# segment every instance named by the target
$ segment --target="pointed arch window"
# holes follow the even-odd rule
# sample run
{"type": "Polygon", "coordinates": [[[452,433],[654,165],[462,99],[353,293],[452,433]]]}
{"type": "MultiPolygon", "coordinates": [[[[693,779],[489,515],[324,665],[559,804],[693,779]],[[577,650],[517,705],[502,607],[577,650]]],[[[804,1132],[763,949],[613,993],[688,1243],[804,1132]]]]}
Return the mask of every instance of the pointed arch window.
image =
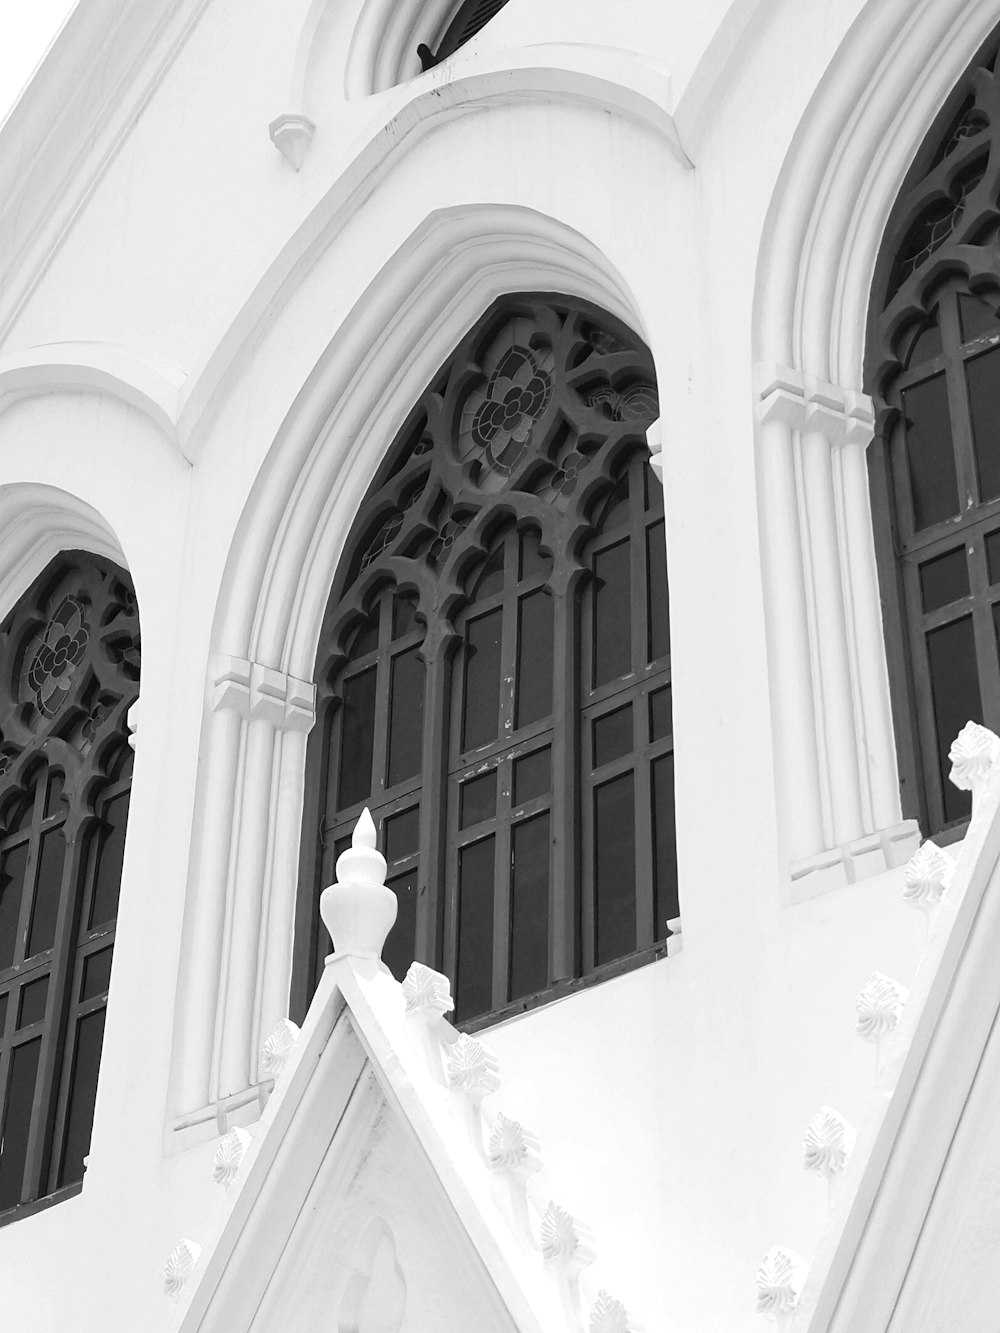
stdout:
{"type": "Polygon", "coordinates": [[[472,39],[506,4],[509,0],[464,0],[452,16],[442,35],[436,51],[432,51],[426,43],[418,44],[417,51],[424,71],[436,66],[472,39]]]}
{"type": "Polygon", "coordinates": [[[110,563],[79,551],[60,555],[32,585],[0,627],[0,1224],[80,1189],[89,1150],[115,933],[132,768],[126,715],[138,692],[140,645],[136,602],[129,575],[110,563]]]}
{"type": "Polygon", "coordinates": [[[658,413],[650,352],[612,316],[576,300],[528,294],[499,300],[474,328],[425,391],[386,458],[355,521],[332,591],[316,664],[320,714],[310,741],[293,1009],[303,1012],[329,946],[316,914],[318,897],[365,804],[376,818],[401,910],[383,956],[398,977],[415,956],[453,976],[459,1021],[474,1022],[522,1008],[665,952],[667,921],[677,915],[667,582],[662,487],[649,468],[645,432],[658,413]]]}
{"type": "Polygon", "coordinates": [[[969,718],[1000,728],[1000,215],[1000,154],[1000,83],[997,76],[997,37],[993,37],[953,94],[919,152],[891,216],[876,270],[868,333],[866,381],[880,415],[870,456],[873,509],[905,814],[919,818],[926,832],[946,836],[962,832],[970,813],[969,796],[948,782],[950,742],[969,718]]]}

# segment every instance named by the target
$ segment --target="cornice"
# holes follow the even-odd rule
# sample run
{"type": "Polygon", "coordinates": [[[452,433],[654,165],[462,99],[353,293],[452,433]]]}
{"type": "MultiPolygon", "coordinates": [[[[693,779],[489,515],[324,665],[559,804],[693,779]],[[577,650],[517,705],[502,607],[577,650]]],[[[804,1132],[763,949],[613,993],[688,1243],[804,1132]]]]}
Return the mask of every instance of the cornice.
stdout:
{"type": "Polygon", "coordinates": [[[210,0],[80,0],[22,96],[0,128],[0,339],[4,338],[59,250],[63,240],[207,6],[210,0]]]}

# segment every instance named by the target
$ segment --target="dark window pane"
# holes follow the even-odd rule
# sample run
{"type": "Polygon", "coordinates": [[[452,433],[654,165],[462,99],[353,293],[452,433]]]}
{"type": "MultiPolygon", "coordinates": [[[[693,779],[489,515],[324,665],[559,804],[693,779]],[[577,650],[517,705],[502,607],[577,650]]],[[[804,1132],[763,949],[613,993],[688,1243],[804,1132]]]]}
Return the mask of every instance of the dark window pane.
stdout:
{"type": "Polygon", "coordinates": [[[398,907],[396,921],[387,938],[382,954],[383,960],[398,982],[403,980],[415,954],[416,919],[418,872],[416,868],[405,874],[388,880],[387,885],[396,894],[398,907]]]}
{"type": "Polygon", "coordinates": [[[46,817],[56,814],[60,807],[60,803],[64,787],[64,779],[60,773],[54,772],[50,776],[46,798],[45,813],[46,817]]]}
{"type": "Polygon", "coordinates": [[[925,614],[969,594],[969,578],[965,547],[960,548],[937,557],[921,565],[919,570],[923,609],[925,614]]]}
{"type": "Polygon", "coordinates": [[[669,736],[672,730],[672,709],[671,686],[666,686],[650,694],[649,698],[650,718],[650,739],[655,742],[669,736]]]}
{"type": "Polygon", "coordinates": [[[552,711],[553,644],[553,600],[546,590],[540,589],[520,599],[519,611],[516,727],[520,728],[547,717],[552,711]]]}
{"type": "Polygon", "coordinates": [[[948,755],[951,744],[967,721],[981,718],[982,712],[972,618],[968,616],[929,632],[926,637],[938,753],[937,757],[943,794],[945,821],[967,817],[971,807],[969,792],[959,790],[949,780],[950,765],[948,755]]]}
{"type": "Polygon", "coordinates": [[[517,999],[543,989],[548,983],[548,938],[550,859],[549,813],[546,812],[514,826],[512,833],[510,999],[517,999]]]}
{"type": "Polygon", "coordinates": [[[106,1011],[102,1008],[82,1017],[76,1025],[76,1037],[72,1065],[64,1149],[59,1175],[59,1187],[82,1180],[84,1173],[84,1159],[89,1151],[106,1011]]]}
{"type": "Polygon", "coordinates": [[[21,988],[17,1026],[19,1030],[44,1019],[47,999],[49,979],[47,975],[27,983],[21,988]]]}
{"type": "Polygon", "coordinates": [[[614,527],[627,522],[629,518],[629,482],[628,473],[624,472],[619,480],[614,490],[607,500],[596,526],[600,531],[609,531],[614,527]]]}
{"type": "Polygon", "coordinates": [[[384,854],[388,863],[391,864],[417,851],[419,842],[419,806],[415,806],[385,819],[384,830],[384,854]]]}
{"type": "Polygon", "coordinates": [[[632,751],[634,745],[632,707],[630,703],[614,711],[594,720],[592,726],[593,764],[595,768],[628,754],[632,751]]]}
{"type": "Polygon", "coordinates": [[[393,639],[401,638],[416,627],[416,600],[411,597],[400,597],[393,598],[393,639]]]}
{"type": "Polygon", "coordinates": [[[362,623],[356,634],[351,650],[351,658],[355,660],[378,648],[379,636],[379,612],[377,606],[370,619],[362,623]]]}
{"type": "Polygon", "coordinates": [[[504,544],[502,541],[490,554],[478,575],[474,588],[473,600],[482,600],[502,590],[504,583],[504,544]]]}
{"type": "Polygon", "coordinates": [[[626,674],[631,670],[631,593],[630,542],[626,540],[598,554],[594,560],[593,614],[593,661],[592,684],[596,687],[626,674]]]}
{"type": "Polygon", "coordinates": [[[90,916],[89,929],[95,929],[116,919],[120,892],[129,802],[129,792],[121,793],[106,803],[102,812],[94,893],[90,916]]]}
{"type": "Polygon", "coordinates": [[[468,750],[487,744],[498,735],[500,701],[502,609],[499,608],[469,623],[466,630],[465,661],[465,683],[462,733],[463,737],[463,749],[468,750]]]}
{"type": "Polygon", "coordinates": [[[113,953],[113,947],[108,947],[86,957],[84,961],[81,989],[79,998],[81,1002],[91,999],[107,992],[109,986],[113,953]]]}
{"type": "Polygon", "coordinates": [[[341,748],[339,773],[338,802],[340,808],[348,807],[368,797],[371,793],[375,711],[376,667],[371,668],[345,681],[341,711],[341,748]]]}
{"type": "Polygon", "coordinates": [[[1000,333],[1000,324],[993,310],[987,303],[968,293],[960,293],[958,297],[962,340],[966,342],[982,337],[1000,333]]]}
{"type": "Polygon", "coordinates": [[[11,966],[17,954],[17,930],[24,889],[25,875],[28,857],[29,843],[22,843],[6,851],[0,859],[0,971],[11,966]]]}
{"type": "Polygon", "coordinates": [[[459,911],[456,1001],[456,1018],[464,1020],[489,1011],[492,1007],[493,925],[494,893],[494,838],[490,837],[461,850],[459,862],[459,911]]]}
{"type": "Polygon", "coordinates": [[[919,366],[933,359],[941,354],[943,350],[942,337],[936,310],[931,320],[925,324],[914,340],[907,361],[907,368],[919,366]]]}
{"type": "Polygon", "coordinates": [[[420,657],[420,647],[415,647],[394,657],[392,664],[392,688],[390,708],[390,730],[387,784],[390,787],[419,773],[422,765],[423,716],[424,700],[424,665],[420,657]]]}
{"type": "Polygon", "coordinates": [[[497,781],[497,769],[462,783],[460,789],[460,828],[466,828],[482,820],[494,818],[496,811],[497,781]]]}
{"type": "Polygon", "coordinates": [[[654,761],[651,769],[654,867],[654,939],[661,940],[667,937],[667,921],[678,916],[678,901],[674,796],[674,763],[672,754],[666,754],[654,761]]]}
{"type": "Polygon", "coordinates": [[[542,554],[539,549],[540,535],[536,532],[530,530],[521,534],[519,538],[519,579],[523,580],[534,577],[547,576],[551,569],[552,563],[551,558],[542,554]]]}
{"type": "Polygon", "coordinates": [[[54,942],[57,918],[61,898],[65,845],[65,840],[60,830],[55,829],[42,836],[27,952],[28,957],[51,948],[54,942]]]}
{"type": "Polygon", "coordinates": [[[996,348],[969,361],[966,368],[973,432],[980,484],[980,499],[984,501],[1000,496],[1000,348],[996,348]]]}
{"type": "Polygon", "coordinates": [[[9,991],[0,995],[0,1043],[3,1040],[5,1031],[9,991]]]}
{"type": "Polygon", "coordinates": [[[992,584],[1000,582],[1000,530],[986,535],[985,542],[989,582],[992,584]]]}
{"type": "Polygon", "coordinates": [[[636,950],[635,883],[635,831],[633,775],[630,771],[598,787],[594,793],[595,832],[594,836],[596,961],[599,966],[636,950]]]}
{"type": "Polygon", "coordinates": [[[651,526],[647,533],[648,604],[648,660],[652,662],[666,656],[670,650],[669,623],[669,606],[664,523],[661,521],[651,526]]]}
{"type": "Polygon", "coordinates": [[[945,376],[938,375],[903,392],[902,403],[905,422],[905,438],[912,493],[915,529],[921,529],[958,513],[959,505],[945,376]]]}
{"type": "Polygon", "coordinates": [[[11,1053],[9,1079],[3,1111],[0,1139],[0,1213],[21,1201],[26,1158],[42,1038],[37,1037],[14,1048],[11,1053]]]}
{"type": "Polygon", "coordinates": [[[648,464],[643,467],[644,488],[644,507],[647,514],[662,514],[664,509],[663,496],[663,483],[648,464]]]}
{"type": "Polygon", "coordinates": [[[515,806],[519,806],[530,800],[549,794],[551,778],[551,750],[547,747],[522,757],[514,762],[513,798],[515,806]]]}

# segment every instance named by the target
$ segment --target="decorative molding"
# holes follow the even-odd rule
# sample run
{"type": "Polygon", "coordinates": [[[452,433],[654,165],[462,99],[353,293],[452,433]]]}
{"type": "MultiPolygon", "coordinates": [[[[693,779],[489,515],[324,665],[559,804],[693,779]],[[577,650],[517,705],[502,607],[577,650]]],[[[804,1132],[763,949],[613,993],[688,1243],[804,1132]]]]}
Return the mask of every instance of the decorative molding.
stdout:
{"type": "Polygon", "coordinates": [[[213,1160],[213,1181],[223,1186],[228,1190],[236,1178],[239,1168],[247,1149],[252,1141],[252,1136],[244,1129],[235,1126],[221,1140],[216,1150],[213,1160]]]}
{"type": "Polygon", "coordinates": [[[768,1252],[756,1273],[756,1313],[777,1317],[791,1315],[796,1310],[808,1270],[807,1262],[787,1247],[775,1245],[768,1252]]]}
{"type": "Polygon", "coordinates": [[[629,1323],[625,1307],[602,1288],[598,1294],[590,1315],[588,1333],[634,1333],[629,1323]]]}
{"type": "Polygon", "coordinates": [[[500,1085],[499,1061],[491,1050],[478,1040],[466,1034],[461,1034],[452,1046],[447,1058],[447,1077],[450,1087],[461,1090],[476,1100],[495,1092],[500,1085]]]}
{"type": "Polygon", "coordinates": [[[859,882],[864,879],[904,865],[919,847],[921,835],[916,820],[906,820],[899,824],[794,862],[790,865],[789,899],[794,902],[806,901],[826,891],[859,882]]]}
{"type": "Polygon", "coordinates": [[[880,972],[874,971],[856,1000],[857,1015],[856,1033],[869,1042],[877,1043],[894,1032],[897,1026],[908,996],[907,990],[880,972]]]}
{"type": "Polygon", "coordinates": [[[951,763],[950,781],[959,789],[971,791],[975,807],[986,780],[993,769],[1000,754],[1000,739],[992,731],[973,721],[969,721],[962,729],[950,748],[948,757],[951,763]]]}
{"type": "Polygon", "coordinates": [[[822,433],[832,447],[843,445],[857,445],[865,449],[874,435],[874,410],[871,398],[860,390],[831,384],[788,367],[771,364],[756,367],[759,386],[759,416],[762,423],[779,419],[794,431],[822,433]]]}
{"type": "Polygon", "coordinates": [[[550,1201],[541,1220],[540,1229],[540,1249],[544,1261],[560,1267],[568,1274],[574,1275],[595,1260],[595,1250],[588,1229],[584,1227],[569,1213],[554,1202],[550,1201]]]}
{"type": "Polygon", "coordinates": [[[270,140],[295,171],[300,171],[316,127],[313,121],[302,112],[290,112],[280,115],[270,123],[268,129],[270,140]]]}
{"type": "Polygon", "coordinates": [[[488,1137],[487,1158],[490,1169],[495,1172],[529,1172],[539,1170],[542,1164],[538,1156],[540,1145],[538,1139],[519,1122],[499,1112],[488,1137]]]}
{"type": "Polygon", "coordinates": [[[954,868],[954,861],[931,840],[926,840],[906,865],[903,874],[904,882],[903,901],[909,905],[917,908],[928,909],[939,904],[950,881],[954,868]]]}
{"type": "Polygon", "coordinates": [[[300,1029],[291,1019],[284,1018],[279,1020],[275,1027],[263,1044],[260,1056],[260,1071],[267,1076],[275,1078],[279,1077],[300,1035],[300,1029]]]}
{"type": "Polygon", "coordinates": [[[441,1015],[454,1009],[454,1002],[450,990],[450,980],[443,974],[435,971],[424,964],[414,961],[410,966],[402,983],[402,989],[405,1001],[405,1012],[429,1015],[441,1015]]]}
{"type": "Polygon", "coordinates": [[[376,829],[369,810],[365,808],[358,820],[352,836],[352,845],[339,856],[336,863],[337,882],[325,888],[320,896],[320,911],[323,922],[333,942],[333,957],[350,957],[379,960],[386,938],[396,919],[399,905],[395,893],[385,885],[386,860],[376,848],[376,829]]]}
{"type": "Polygon", "coordinates": [[[308,732],[314,723],[316,687],[313,683],[241,658],[223,655],[216,658],[213,678],[212,709],[231,709],[248,718],[258,718],[268,721],[281,730],[308,732]]]}
{"type": "Polygon", "coordinates": [[[168,1257],[164,1266],[164,1275],[163,1290],[165,1295],[177,1298],[190,1278],[201,1254],[201,1245],[191,1240],[182,1238],[168,1257]]]}
{"type": "Polygon", "coordinates": [[[827,1179],[842,1174],[856,1141],[856,1132],[849,1122],[834,1109],[824,1106],[817,1112],[808,1125],[803,1142],[805,1169],[827,1179]]]}

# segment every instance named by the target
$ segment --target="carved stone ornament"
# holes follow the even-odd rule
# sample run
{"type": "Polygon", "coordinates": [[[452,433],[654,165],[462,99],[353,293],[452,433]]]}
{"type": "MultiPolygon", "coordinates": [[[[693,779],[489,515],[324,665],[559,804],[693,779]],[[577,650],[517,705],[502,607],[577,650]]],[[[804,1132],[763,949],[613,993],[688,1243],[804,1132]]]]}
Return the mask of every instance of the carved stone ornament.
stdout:
{"type": "Polygon", "coordinates": [[[950,781],[961,790],[971,790],[985,779],[993,767],[1000,752],[1000,739],[992,731],[970,720],[962,729],[949,750],[949,759],[952,765],[950,781]]]}
{"type": "Polygon", "coordinates": [[[385,940],[396,919],[398,903],[395,893],[385,885],[386,861],[376,848],[376,829],[367,807],[358,819],[352,835],[352,845],[338,857],[336,865],[337,881],[324,890],[320,899],[321,916],[333,942],[335,956],[380,959],[385,940]]]}
{"type": "Polygon", "coordinates": [[[831,1107],[822,1107],[808,1124],[804,1139],[804,1168],[827,1179],[842,1173],[855,1143],[855,1131],[848,1121],[831,1107]]]}
{"type": "Polygon", "coordinates": [[[586,1231],[573,1216],[554,1202],[550,1201],[541,1221],[540,1230],[540,1245],[543,1259],[547,1262],[556,1264],[577,1271],[594,1260],[594,1248],[586,1231]]]}
{"type": "Polygon", "coordinates": [[[600,1290],[590,1315],[588,1333],[632,1333],[624,1306],[605,1291],[600,1290]]]}
{"type": "Polygon", "coordinates": [[[897,1025],[909,992],[893,980],[878,971],[872,973],[856,1001],[857,1015],[856,1032],[867,1041],[877,1042],[894,1031],[897,1025]]]}
{"type": "Polygon", "coordinates": [[[296,172],[300,170],[315,130],[315,123],[303,113],[284,113],[271,122],[268,128],[271,141],[296,172]]]}
{"type": "Polygon", "coordinates": [[[537,1168],[541,1163],[536,1159],[540,1141],[517,1121],[500,1112],[490,1132],[487,1150],[489,1166],[494,1171],[512,1171],[537,1168]]]}
{"type": "Polygon", "coordinates": [[[496,1056],[483,1043],[463,1033],[452,1046],[448,1056],[447,1067],[448,1082],[451,1087],[463,1090],[474,1097],[482,1097],[495,1091],[500,1086],[499,1063],[496,1056]]]}
{"type": "Polygon", "coordinates": [[[903,901],[914,907],[927,908],[937,905],[943,896],[954,867],[952,860],[932,840],[926,840],[904,868],[904,882],[903,901]]]}
{"type": "Polygon", "coordinates": [[[756,1273],[756,1313],[770,1315],[789,1315],[796,1309],[808,1270],[806,1262],[792,1250],[775,1245],[768,1252],[756,1273]]]}
{"type": "Polygon", "coordinates": [[[271,1033],[262,1046],[260,1064],[260,1072],[263,1076],[277,1078],[281,1073],[298,1038],[300,1029],[289,1018],[280,1019],[271,1033]]]}
{"type": "Polygon", "coordinates": [[[451,995],[449,979],[443,974],[435,971],[424,964],[415,961],[410,966],[402,983],[406,1013],[419,1012],[427,1014],[442,1014],[454,1010],[454,1001],[451,995]]]}
{"type": "Polygon", "coordinates": [[[219,1142],[213,1160],[213,1180],[228,1189],[235,1179],[246,1151],[252,1141],[252,1137],[248,1131],[239,1127],[233,1127],[219,1142]]]}
{"type": "Polygon", "coordinates": [[[181,1239],[168,1257],[164,1267],[164,1294],[173,1297],[179,1296],[194,1270],[201,1252],[201,1246],[190,1239],[181,1239]]]}

